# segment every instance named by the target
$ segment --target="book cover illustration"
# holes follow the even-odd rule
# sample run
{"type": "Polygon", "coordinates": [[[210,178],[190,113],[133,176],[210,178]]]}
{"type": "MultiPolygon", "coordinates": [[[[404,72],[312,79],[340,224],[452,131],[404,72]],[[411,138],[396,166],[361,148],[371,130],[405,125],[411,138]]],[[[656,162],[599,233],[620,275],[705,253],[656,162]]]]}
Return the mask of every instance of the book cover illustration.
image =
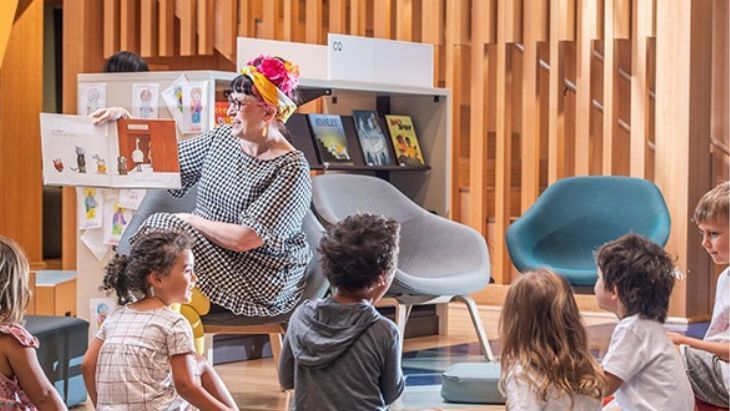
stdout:
{"type": "Polygon", "coordinates": [[[177,140],[175,122],[169,119],[125,119],[99,126],[93,124],[93,117],[41,113],[40,117],[41,129],[44,184],[92,187],[145,188],[180,188],[180,171],[177,150],[177,140]]]}
{"type": "Polygon", "coordinates": [[[353,116],[355,126],[362,149],[365,163],[370,166],[383,166],[394,165],[394,163],[386,136],[377,120],[377,114],[373,111],[359,111],[355,110],[353,116]]]}
{"type": "Polygon", "coordinates": [[[385,118],[395,150],[396,157],[400,166],[421,166],[425,164],[411,117],[403,115],[386,115],[385,118]]]}
{"type": "Polygon", "coordinates": [[[232,124],[233,119],[228,114],[229,106],[229,102],[216,101],[214,109],[214,127],[220,127],[220,126],[232,124]]]}
{"type": "Polygon", "coordinates": [[[318,150],[323,164],[327,163],[352,164],[352,160],[348,151],[347,141],[342,121],[339,115],[319,114],[309,114],[308,118],[316,144],[318,150]]]}
{"type": "Polygon", "coordinates": [[[134,84],[132,87],[132,117],[137,118],[158,118],[159,96],[159,84],[134,84]]]}

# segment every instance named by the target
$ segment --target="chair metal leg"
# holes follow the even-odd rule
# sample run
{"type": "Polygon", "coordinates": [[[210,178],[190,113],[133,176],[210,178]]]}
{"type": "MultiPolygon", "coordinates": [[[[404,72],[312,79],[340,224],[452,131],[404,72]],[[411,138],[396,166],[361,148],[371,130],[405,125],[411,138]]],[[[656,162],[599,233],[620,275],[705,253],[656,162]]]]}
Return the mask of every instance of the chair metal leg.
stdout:
{"type": "Polygon", "coordinates": [[[455,295],[452,300],[459,301],[465,304],[468,310],[485,358],[489,361],[493,361],[494,357],[487,336],[487,334],[482,324],[478,310],[478,308],[471,297],[462,295],[455,295]]]}

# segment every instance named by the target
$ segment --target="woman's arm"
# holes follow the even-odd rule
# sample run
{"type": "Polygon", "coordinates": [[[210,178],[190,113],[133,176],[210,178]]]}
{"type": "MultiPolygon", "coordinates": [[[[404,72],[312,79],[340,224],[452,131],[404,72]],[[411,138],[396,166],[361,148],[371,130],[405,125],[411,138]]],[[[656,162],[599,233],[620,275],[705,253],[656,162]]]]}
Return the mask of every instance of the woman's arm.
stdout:
{"type": "Polygon", "coordinates": [[[95,338],[87,350],[84,356],[81,364],[81,368],[84,381],[89,397],[93,405],[96,407],[97,401],[97,396],[95,376],[97,367],[98,355],[103,344],[102,340],[95,338]]]}
{"type": "Polygon", "coordinates": [[[196,381],[193,376],[197,369],[197,361],[191,352],[186,354],[181,354],[170,357],[172,375],[175,388],[180,395],[188,402],[195,407],[202,410],[216,410],[228,411],[232,410],[204,389],[200,382],[196,381]]]}
{"type": "Polygon", "coordinates": [[[45,411],[66,410],[67,409],[59,394],[47,378],[38,361],[36,351],[33,347],[25,347],[16,341],[11,345],[7,355],[11,366],[20,386],[34,405],[41,411],[45,411]]]}
{"type": "Polygon", "coordinates": [[[683,344],[701,350],[706,351],[718,356],[721,360],[728,361],[730,358],[730,344],[726,342],[712,342],[694,338],[673,332],[668,332],[667,334],[672,342],[677,345],[683,344]]]}
{"type": "Polygon", "coordinates": [[[238,252],[242,252],[262,246],[263,242],[254,230],[244,225],[212,221],[196,215],[187,213],[179,213],[175,215],[199,231],[208,239],[214,243],[224,248],[238,252]]]}

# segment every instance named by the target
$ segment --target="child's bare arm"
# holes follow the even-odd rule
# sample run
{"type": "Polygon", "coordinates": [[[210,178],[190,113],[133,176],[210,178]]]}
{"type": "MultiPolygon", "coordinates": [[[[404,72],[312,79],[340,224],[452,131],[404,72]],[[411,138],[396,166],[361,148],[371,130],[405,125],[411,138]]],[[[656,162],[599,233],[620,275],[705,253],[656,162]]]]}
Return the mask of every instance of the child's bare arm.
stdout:
{"type": "Polygon", "coordinates": [[[81,367],[85,385],[91,401],[95,407],[97,403],[97,394],[95,381],[95,377],[99,352],[103,344],[102,340],[95,338],[87,350],[82,361],[81,367]]]}
{"type": "Polygon", "coordinates": [[[193,353],[182,354],[175,355],[170,358],[174,386],[180,395],[193,406],[202,410],[215,410],[228,411],[232,410],[205,390],[201,383],[192,378],[197,371],[197,362],[193,353]]]}
{"type": "Polygon", "coordinates": [[[25,347],[15,341],[8,346],[7,356],[11,367],[17,379],[20,386],[34,405],[41,411],[51,410],[54,411],[67,409],[59,394],[47,378],[38,361],[36,351],[33,347],[25,347]]]}
{"type": "Polygon", "coordinates": [[[613,395],[617,389],[625,382],[618,377],[604,370],[604,374],[606,379],[606,390],[604,393],[605,396],[613,395]]]}
{"type": "Polygon", "coordinates": [[[709,352],[716,355],[721,359],[725,361],[730,361],[730,345],[726,342],[712,342],[694,338],[673,332],[668,332],[669,337],[673,343],[678,345],[683,344],[701,350],[709,352]]]}

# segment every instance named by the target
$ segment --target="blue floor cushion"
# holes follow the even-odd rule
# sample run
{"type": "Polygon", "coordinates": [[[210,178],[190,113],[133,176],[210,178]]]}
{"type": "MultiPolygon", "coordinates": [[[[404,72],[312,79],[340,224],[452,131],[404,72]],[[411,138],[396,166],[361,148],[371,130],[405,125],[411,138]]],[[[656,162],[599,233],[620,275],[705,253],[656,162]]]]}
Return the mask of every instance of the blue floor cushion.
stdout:
{"type": "Polygon", "coordinates": [[[505,404],[505,399],[498,389],[498,384],[500,377],[500,366],[499,362],[481,362],[477,363],[458,363],[451,366],[445,370],[442,377],[441,397],[448,402],[461,403],[484,404],[505,404]]]}

